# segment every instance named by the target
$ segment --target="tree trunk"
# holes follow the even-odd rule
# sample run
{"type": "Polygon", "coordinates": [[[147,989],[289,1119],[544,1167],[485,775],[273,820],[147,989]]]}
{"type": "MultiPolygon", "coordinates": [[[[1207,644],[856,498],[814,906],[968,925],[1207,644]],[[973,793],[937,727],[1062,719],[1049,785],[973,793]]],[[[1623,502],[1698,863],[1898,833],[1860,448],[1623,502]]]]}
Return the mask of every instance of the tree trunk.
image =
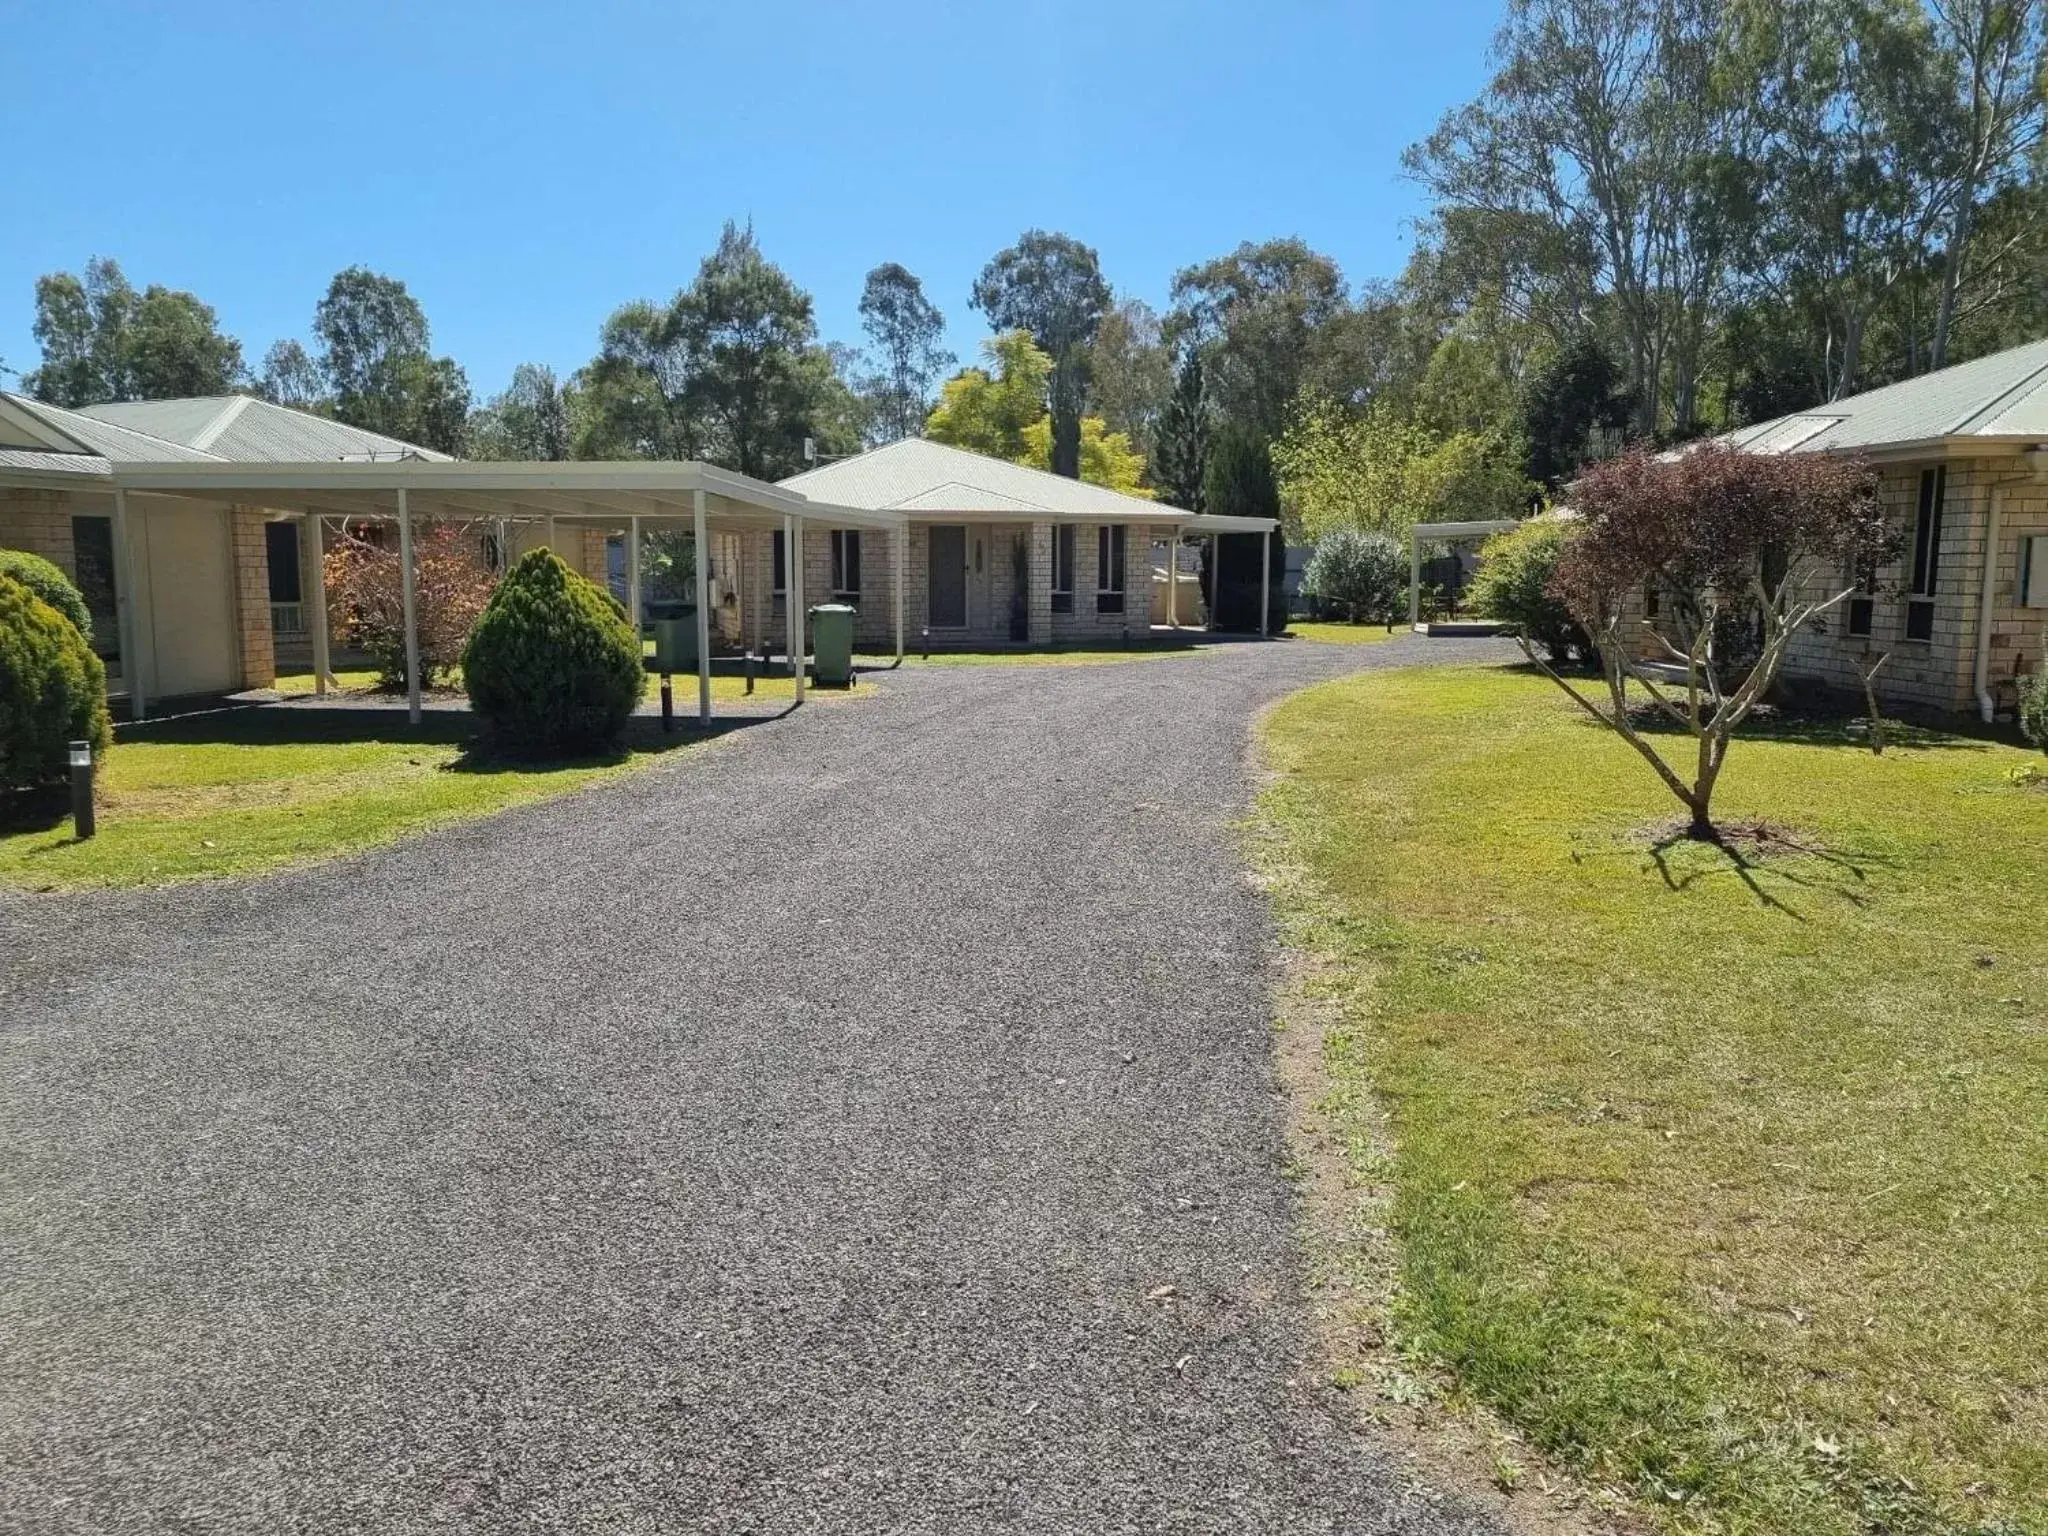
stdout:
{"type": "Polygon", "coordinates": [[[1961,267],[1970,233],[1972,188],[1966,188],[1960,200],[1944,260],[1938,308],[1929,360],[1932,371],[1946,366],[1946,351],[1956,303],[1961,267]]]}

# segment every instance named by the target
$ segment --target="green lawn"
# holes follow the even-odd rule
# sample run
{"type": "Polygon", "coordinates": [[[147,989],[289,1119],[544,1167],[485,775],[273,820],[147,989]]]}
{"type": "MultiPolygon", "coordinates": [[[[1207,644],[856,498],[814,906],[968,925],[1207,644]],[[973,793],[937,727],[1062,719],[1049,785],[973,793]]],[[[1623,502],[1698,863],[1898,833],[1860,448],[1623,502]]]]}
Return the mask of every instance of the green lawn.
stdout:
{"type": "Polygon", "coordinates": [[[15,824],[0,826],[0,883],[33,889],[150,884],[261,872],[372,847],[452,821],[478,817],[624,773],[694,739],[686,735],[665,738],[642,722],[629,749],[609,759],[542,768],[497,766],[468,758],[462,744],[473,728],[467,715],[431,715],[417,728],[381,712],[254,710],[189,717],[124,730],[101,767],[97,837],[74,842],[68,816],[18,814],[15,824]]]}
{"type": "Polygon", "coordinates": [[[1258,820],[1292,943],[1334,963],[1309,970],[1308,994],[1341,1021],[1325,1039],[1323,1101],[1362,1187],[1388,1172],[1374,1139],[1375,1105],[1391,1123],[1400,1341],[1597,1483],[1624,1488],[1674,1528],[1737,1532],[2048,1532],[2048,861],[2048,795],[2007,779],[2029,753],[1925,732],[1878,759],[1829,726],[1790,726],[1732,749],[1720,810],[1787,828],[1804,844],[1742,868],[1704,845],[1652,846],[1678,808],[1624,745],[1580,717],[1548,682],[1515,671],[1463,669],[1359,677],[1295,695],[1266,724],[1273,780],[1258,820]]]}
{"type": "MultiPolygon", "coordinates": [[[[786,675],[757,677],[753,698],[762,701],[790,701],[794,695],[793,681],[786,675]]],[[[714,701],[737,701],[747,697],[744,677],[716,672],[711,680],[714,701]]],[[[311,672],[279,674],[274,685],[276,691],[288,697],[309,695],[314,691],[311,672]]],[[[376,675],[372,670],[338,672],[334,677],[343,693],[366,693],[374,691],[376,675]]],[[[694,705],[696,684],[694,672],[674,676],[673,691],[679,709],[686,699],[694,705]]],[[[650,701],[659,699],[659,676],[649,673],[645,695],[650,701]]],[[[403,694],[387,696],[402,706],[403,694]]]]}
{"type": "Polygon", "coordinates": [[[1405,620],[1389,630],[1385,625],[1295,620],[1290,622],[1287,632],[1301,639],[1327,643],[1354,644],[1370,644],[1396,639],[1413,633],[1412,628],[1405,620]]]}

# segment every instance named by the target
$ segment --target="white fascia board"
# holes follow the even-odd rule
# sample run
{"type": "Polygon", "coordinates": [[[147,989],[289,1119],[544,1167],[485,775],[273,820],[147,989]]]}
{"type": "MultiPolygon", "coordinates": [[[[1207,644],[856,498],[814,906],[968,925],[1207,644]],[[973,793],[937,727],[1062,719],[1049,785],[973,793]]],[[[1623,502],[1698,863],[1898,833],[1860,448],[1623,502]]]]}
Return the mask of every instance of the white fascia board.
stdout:
{"type": "Polygon", "coordinates": [[[1191,514],[1181,513],[1165,517],[1163,521],[1179,524],[1186,532],[1198,534],[1223,533],[1270,534],[1280,525],[1277,519],[1215,514],[1191,514]]]}

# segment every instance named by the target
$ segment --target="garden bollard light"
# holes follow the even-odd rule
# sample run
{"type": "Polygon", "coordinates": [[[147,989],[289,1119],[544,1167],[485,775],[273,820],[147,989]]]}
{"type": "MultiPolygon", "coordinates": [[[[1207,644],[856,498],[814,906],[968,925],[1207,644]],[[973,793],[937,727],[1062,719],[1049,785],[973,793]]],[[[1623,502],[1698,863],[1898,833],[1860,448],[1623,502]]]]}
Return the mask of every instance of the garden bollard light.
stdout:
{"type": "Polygon", "coordinates": [[[744,691],[747,696],[751,696],[755,690],[756,662],[755,654],[749,650],[744,653],[744,691]]]}
{"type": "Polygon", "coordinates": [[[929,660],[930,648],[930,628],[926,626],[920,630],[922,656],[923,660],[929,660]]]}
{"type": "Polygon", "coordinates": [[[672,733],[674,723],[672,685],[672,675],[664,672],[661,676],[660,690],[662,710],[662,728],[665,733],[672,733]]]}
{"type": "Polygon", "coordinates": [[[94,800],[94,770],[91,743],[83,740],[70,742],[69,753],[74,834],[78,840],[91,839],[96,833],[96,822],[94,800]]]}

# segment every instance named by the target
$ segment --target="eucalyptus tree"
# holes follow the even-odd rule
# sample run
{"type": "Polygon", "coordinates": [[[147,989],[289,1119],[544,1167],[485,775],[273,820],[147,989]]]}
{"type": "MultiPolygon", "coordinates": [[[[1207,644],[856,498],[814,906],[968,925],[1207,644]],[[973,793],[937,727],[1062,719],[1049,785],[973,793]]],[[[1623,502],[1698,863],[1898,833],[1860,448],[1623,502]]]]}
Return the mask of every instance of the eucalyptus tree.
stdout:
{"type": "Polygon", "coordinates": [[[1498,69],[1479,98],[1449,114],[1430,137],[1406,152],[1405,166],[1437,199],[1439,213],[1516,234],[1532,260],[1581,260],[1595,303],[1607,309],[1619,334],[1636,429],[1645,435],[1695,416],[1714,314],[1729,290],[1756,200],[1751,168],[1763,134],[1754,91],[1724,24],[1724,0],[1514,0],[1494,43],[1498,69]]]}
{"type": "Polygon", "coordinates": [[[973,286],[970,300],[998,332],[1023,329],[1052,361],[1047,400],[1052,432],[1051,467],[1054,473],[1078,479],[1081,472],[1081,421],[1087,402],[1092,347],[1112,298],[1095,250],[1067,235],[1030,229],[1016,243],[991,259],[973,286]]]}
{"type": "Polygon", "coordinates": [[[1270,442],[1284,430],[1290,405],[1305,386],[1314,384],[1342,394],[1342,381],[1331,375],[1355,373],[1333,357],[1331,346],[1352,306],[1339,265],[1296,238],[1242,244],[1229,254],[1179,271],[1173,281],[1168,329],[1175,338],[1190,337],[1204,350],[1209,397],[1222,418],[1249,425],[1270,442]]]}
{"type": "Polygon", "coordinates": [[[241,343],[221,331],[215,310],[191,293],[153,284],[139,294],[113,259],[94,257],[81,274],[51,273],[36,280],[34,334],[42,351],[42,365],[23,377],[24,388],[38,399],[68,407],[115,401],[224,394],[241,384],[244,372],[241,343]]]}
{"type": "Polygon", "coordinates": [[[921,281],[900,263],[881,263],[867,274],[859,307],[863,327],[876,350],[881,367],[871,392],[874,407],[871,429],[878,441],[892,441],[921,434],[939,380],[957,360],[942,344],[945,316],[925,295],[921,281]]]}

